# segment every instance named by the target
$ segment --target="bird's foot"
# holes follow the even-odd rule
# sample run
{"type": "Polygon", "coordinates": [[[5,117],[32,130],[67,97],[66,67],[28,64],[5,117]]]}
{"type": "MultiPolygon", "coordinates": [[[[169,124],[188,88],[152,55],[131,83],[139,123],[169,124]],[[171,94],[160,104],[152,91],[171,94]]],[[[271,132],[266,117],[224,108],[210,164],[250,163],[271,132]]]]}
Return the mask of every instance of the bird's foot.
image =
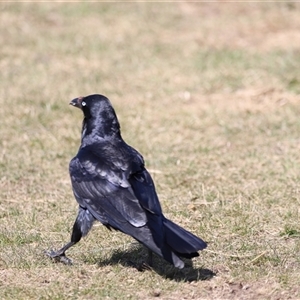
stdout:
{"type": "Polygon", "coordinates": [[[56,251],[50,250],[49,251],[45,251],[45,254],[56,262],[61,262],[67,265],[72,265],[72,260],[65,255],[65,253],[60,253],[60,251],[54,252],[56,251]]]}
{"type": "Polygon", "coordinates": [[[142,262],[142,263],[138,265],[137,269],[139,269],[137,270],[141,272],[148,271],[152,271],[152,266],[146,262],[142,262]]]}

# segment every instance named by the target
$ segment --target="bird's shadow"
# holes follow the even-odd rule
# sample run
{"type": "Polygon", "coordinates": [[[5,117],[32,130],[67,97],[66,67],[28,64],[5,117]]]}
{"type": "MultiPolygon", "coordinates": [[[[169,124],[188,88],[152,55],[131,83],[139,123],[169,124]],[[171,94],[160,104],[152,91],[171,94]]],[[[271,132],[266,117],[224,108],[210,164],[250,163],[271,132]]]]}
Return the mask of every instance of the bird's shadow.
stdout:
{"type": "MultiPolygon", "coordinates": [[[[161,276],[162,276],[171,280],[192,282],[193,281],[209,280],[216,275],[213,271],[205,268],[194,268],[192,261],[187,259],[183,259],[185,265],[184,269],[180,270],[176,268],[170,264],[166,262],[160,257],[154,254],[153,255],[153,263],[151,269],[161,276]]],[[[148,251],[146,248],[139,244],[133,244],[129,249],[123,250],[118,249],[114,251],[111,255],[106,258],[97,258],[97,263],[99,267],[121,264],[123,266],[129,268],[134,268],[140,271],[145,269],[140,267],[144,264],[147,259],[148,251]]]]}

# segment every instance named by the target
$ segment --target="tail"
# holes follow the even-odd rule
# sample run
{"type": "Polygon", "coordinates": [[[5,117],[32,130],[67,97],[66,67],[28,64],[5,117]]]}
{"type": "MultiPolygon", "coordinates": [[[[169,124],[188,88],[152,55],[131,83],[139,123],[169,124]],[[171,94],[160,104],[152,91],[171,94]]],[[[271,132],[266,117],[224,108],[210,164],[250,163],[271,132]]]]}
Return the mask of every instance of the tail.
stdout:
{"type": "Polygon", "coordinates": [[[176,267],[180,269],[184,268],[184,263],[181,259],[181,257],[190,259],[199,255],[197,251],[202,250],[207,247],[207,244],[201,239],[166,218],[162,217],[162,224],[159,226],[152,226],[158,224],[150,221],[148,225],[152,224],[150,229],[147,225],[141,228],[136,228],[129,224],[131,230],[127,232],[123,226],[122,230],[123,232],[129,234],[148,248],[176,267]],[[163,226],[163,231],[161,226],[161,225],[163,226]]]}
{"type": "Polygon", "coordinates": [[[167,244],[168,244],[174,253],[180,257],[188,258],[192,258],[198,256],[199,256],[198,251],[205,249],[207,245],[204,241],[168,219],[164,219],[165,236],[167,244]]]}

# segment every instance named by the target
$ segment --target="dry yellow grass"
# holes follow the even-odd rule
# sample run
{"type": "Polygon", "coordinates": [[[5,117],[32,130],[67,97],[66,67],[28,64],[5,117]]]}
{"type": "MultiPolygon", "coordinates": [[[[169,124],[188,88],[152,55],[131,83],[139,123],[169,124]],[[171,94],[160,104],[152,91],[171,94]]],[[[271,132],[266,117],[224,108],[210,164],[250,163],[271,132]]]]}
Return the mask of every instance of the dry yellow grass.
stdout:
{"type": "Polygon", "coordinates": [[[300,74],[298,63],[300,58],[299,7],[297,3],[180,3],[46,3],[0,4],[0,50],[1,156],[0,165],[0,299],[149,299],[156,297],[164,299],[300,299],[299,219],[300,115],[300,74]],[[72,267],[56,264],[43,255],[44,250],[59,247],[68,240],[77,209],[69,181],[68,162],[76,153],[80,141],[81,113],[69,107],[68,101],[78,96],[101,92],[110,98],[120,119],[124,139],[142,153],[153,175],[165,214],[209,242],[209,246],[193,264],[181,272],[159,259],[155,260],[155,271],[141,273],[130,267],[127,261],[141,261],[145,254],[130,238],[116,232],[111,233],[101,226],[95,226],[91,233],[68,253],[75,263],[72,267]]]}

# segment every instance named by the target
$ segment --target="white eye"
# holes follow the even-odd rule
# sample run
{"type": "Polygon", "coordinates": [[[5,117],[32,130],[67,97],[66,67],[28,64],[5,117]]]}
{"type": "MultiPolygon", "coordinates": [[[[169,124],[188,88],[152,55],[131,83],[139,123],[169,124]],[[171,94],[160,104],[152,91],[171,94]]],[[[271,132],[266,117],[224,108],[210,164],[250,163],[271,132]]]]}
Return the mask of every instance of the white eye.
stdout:
{"type": "Polygon", "coordinates": [[[82,106],[86,106],[86,102],[84,101],[82,101],[81,104],[82,106]]]}

